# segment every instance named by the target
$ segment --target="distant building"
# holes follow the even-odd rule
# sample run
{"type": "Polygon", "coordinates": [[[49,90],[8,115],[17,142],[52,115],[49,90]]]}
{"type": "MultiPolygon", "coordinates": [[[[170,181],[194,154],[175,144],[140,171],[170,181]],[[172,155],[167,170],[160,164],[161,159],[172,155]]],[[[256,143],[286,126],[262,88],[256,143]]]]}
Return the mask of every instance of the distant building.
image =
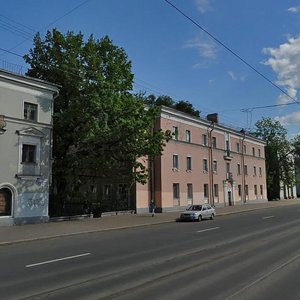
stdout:
{"type": "Polygon", "coordinates": [[[156,127],[163,130],[170,130],[174,136],[167,143],[162,156],[157,158],[152,162],[147,160],[151,170],[151,177],[147,185],[136,184],[136,212],[147,212],[150,200],[154,200],[157,208],[162,211],[171,211],[183,209],[191,204],[209,203],[215,206],[226,206],[267,201],[264,141],[249,134],[219,124],[217,114],[208,115],[208,119],[196,118],[170,108],[162,107],[160,118],[157,121],[156,127]]]}
{"type": "Polygon", "coordinates": [[[292,179],[292,184],[288,185],[284,184],[281,180],[280,185],[280,199],[292,199],[296,197],[297,197],[298,192],[297,189],[297,181],[300,179],[297,179],[297,176],[299,176],[299,161],[296,157],[296,160],[292,154],[289,154],[287,157],[288,161],[292,164],[290,165],[293,166],[293,171],[291,171],[292,179]]]}
{"type": "Polygon", "coordinates": [[[8,225],[48,221],[48,213],[49,187],[51,172],[51,144],[53,100],[58,94],[59,90],[56,85],[43,81],[5,71],[0,69],[0,225],[8,225]]]}

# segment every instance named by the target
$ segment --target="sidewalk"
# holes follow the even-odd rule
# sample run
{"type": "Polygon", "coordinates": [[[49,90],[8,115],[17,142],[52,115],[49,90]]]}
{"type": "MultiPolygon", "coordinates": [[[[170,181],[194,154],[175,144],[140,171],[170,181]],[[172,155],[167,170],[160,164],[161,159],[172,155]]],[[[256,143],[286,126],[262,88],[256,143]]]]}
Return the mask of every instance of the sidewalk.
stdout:
{"type": "MultiPolygon", "coordinates": [[[[174,222],[179,216],[181,212],[169,212],[157,214],[152,219],[151,214],[128,214],[113,216],[107,216],[100,218],[58,222],[52,222],[40,224],[31,224],[19,226],[5,227],[0,227],[0,246],[29,241],[39,240],[88,233],[127,228],[174,222]]],[[[300,204],[300,199],[293,199],[291,200],[283,200],[257,204],[249,204],[218,208],[216,210],[218,216],[254,210],[290,205],[300,204]]]]}

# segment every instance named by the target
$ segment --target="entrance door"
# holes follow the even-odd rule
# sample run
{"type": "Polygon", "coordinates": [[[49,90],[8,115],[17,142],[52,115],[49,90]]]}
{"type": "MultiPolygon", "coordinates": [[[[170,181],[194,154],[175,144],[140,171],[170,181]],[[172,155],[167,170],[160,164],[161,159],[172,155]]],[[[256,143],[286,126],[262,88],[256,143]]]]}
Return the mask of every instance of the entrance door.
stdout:
{"type": "Polygon", "coordinates": [[[12,200],[12,195],[11,191],[7,188],[4,188],[0,189],[0,216],[11,216],[12,200]]]}
{"type": "Polygon", "coordinates": [[[232,192],[230,191],[228,191],[228,202],[229,206],[232,206],[232,192]]]}

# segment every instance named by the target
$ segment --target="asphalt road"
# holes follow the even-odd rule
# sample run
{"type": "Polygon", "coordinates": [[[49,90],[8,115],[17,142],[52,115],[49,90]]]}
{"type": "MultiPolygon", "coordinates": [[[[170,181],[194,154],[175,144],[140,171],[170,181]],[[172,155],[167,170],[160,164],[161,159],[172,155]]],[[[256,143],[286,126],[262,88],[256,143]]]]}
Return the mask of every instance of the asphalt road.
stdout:
{"type": "Polygon", "coordinates": [[[277,208],[265,209],[257,211],[217,217],[213,220],[191,223],[173,223],[96,233],[4,246],[0,247],[0,299],[131,299],[244,299],[273,299],[300,299],[299,275],[300,271],[300,204],[277,208]]]}

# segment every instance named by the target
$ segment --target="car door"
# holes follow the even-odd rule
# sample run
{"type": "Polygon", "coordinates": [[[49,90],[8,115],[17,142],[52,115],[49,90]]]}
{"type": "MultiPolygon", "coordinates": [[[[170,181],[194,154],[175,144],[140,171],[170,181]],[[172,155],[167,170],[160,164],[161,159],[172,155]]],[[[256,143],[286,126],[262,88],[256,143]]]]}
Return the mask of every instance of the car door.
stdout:
{"type": "Polygon", "coordinates": [[[203,219],[207,219],[208,217],[208,213],[207,206],[205,205],[202,206],[202,210],[201,214],[203,219]]]}
{"type": "Polygon", "coordinates": [[[207,218],[210,218],[213,213],[213,210],[211,206],[209,205],[207,205],[207,211],[206,209],[207,214],[207,218]]]}

